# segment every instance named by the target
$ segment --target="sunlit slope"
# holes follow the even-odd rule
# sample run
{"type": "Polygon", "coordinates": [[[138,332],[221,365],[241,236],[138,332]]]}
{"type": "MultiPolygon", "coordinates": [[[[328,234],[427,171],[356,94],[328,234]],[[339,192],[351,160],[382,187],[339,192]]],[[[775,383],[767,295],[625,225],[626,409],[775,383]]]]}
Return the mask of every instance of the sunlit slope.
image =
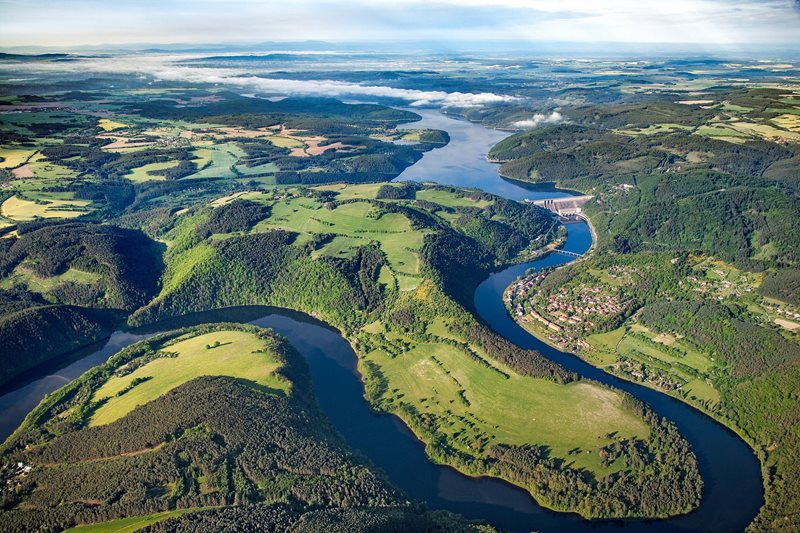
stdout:
{"type": "Polygon", "coordinates": [[[286,393],[289,384],[274,373],[280,365],[278,360],[270,354],[266,341],[249,332],[222,330],[196,336],[165,346],[158,352],[161,356],[141,366],[122,367],[95,392],[92,399],[100,405],[90,418],[90,426],[109,424],[123,417],[136,407],[154,400],[186,382],[201,376],[225,376],[239,379],[265,390],[270,390],[276,393],[286,393]]]}
{"type": "Polygon", "coordinates": [[[700,486],[695,461],[683,439],[640,404],[620,392],[573,376],[537,353],[521,350],[479,324],[469,309],[475,287],[494,267],[529,256],[561,235],[551,218],[541,209],[473,191],[415,184],[331,185],[308,189],[277,189],[273,192],[249,192],[185,212],[164,236],[168,249],[161,294],[133,315],[134,323],[145,323],[190,312],[235,305],[274,305],[307,312],[339,328],[356,349],[368,399],[375,408],[398,414],[425,443],[430,457],[469,473],[497,475],[527,488],[546,506],[593,516],[665,516],[690,510],[697,504],[700,486]],[[657,467],[648,466],[643,454],[660,454],[663,458],[657,467]]]}

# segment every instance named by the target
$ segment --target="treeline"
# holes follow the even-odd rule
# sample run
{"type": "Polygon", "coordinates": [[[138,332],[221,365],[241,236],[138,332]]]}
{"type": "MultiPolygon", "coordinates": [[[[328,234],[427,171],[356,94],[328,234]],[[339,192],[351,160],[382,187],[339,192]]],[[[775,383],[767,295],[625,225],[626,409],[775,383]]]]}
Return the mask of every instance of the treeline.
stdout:
{"type": "Polygon", "coordinates": [[[108,225],[77,223],[52,224],[48,223],[21,224],[18,229],[18,237],[0,249],[0,278],[10,275],[18,265],[23,263],[39,277],[48,278],[62,274],[71,268],[99,275],[101,280],[99,285],[87,284],[63,284],[50,294],[59,302],[127,310],[132,310],[145,304],[155,293],[162,268],[161,251],[158,245],[141,232],[108,225]]]}
{"type": "Polygon", "coordinates": [[[197,227],[197,234],[204,238],[216,233],[221,234],[250,230],[257,222],[269,216],[270,208],[263,204],[247,200],[238,199],[213,210],[207,222],[197,227]]]}
{"type": "Polygon", "coordinates": [[[415,198],[415,194],[418,187],[413,183],[404,183],[397,185],[382,185],[378,190],[376,194],[376,199],[381,200],[390,200],[413,199],[415,198]]]}
{"type": "Polygon", "coordinates": [[[683,169],[712,170],[738,176],[760,177],[772,164],[794,157],[797,153],[790,148],[763,140],[748,140],[740,145],[697,135],[675,132],[664,135],[647,135],[629,136],[605,130],[574,125],[560,125],[541,128],[512,136],[498,143],[490,152],[490,157],[504,163],[500,170],[502,175],[517,179],[536,181],[554,181],[568,185],[599,185],[598,180],[612,178],[617,182],[621,177],[642,174],[661,173],[670,168],[679,166],[683,169]],[[693,158],[688,154],[702,154],[699,159],[693,158]]]}
{"type": "Polygon", "coordinates": [[[800,306],[800,270],[796,269],[783,269],[766,273],[762,282],[758,289],[759,293],[765,296],[787,302],[796,306],[800,306]]]}
{"type": "Polygon", "coordinates": [[[297,505],[277,504],[233,507],[214,510],[192,512],[177,518],[173,518],[142,529],[145,533],[188,533],[198,531],[288,531],[299,533],[318,533],[322,532],[341,533],[365,533],[372,532],[401,533],[436,532],[476,532],[490,533],[495,530],[488,525],[471,523],[458,516],[446,511],[431,511],[415,506],[399,506],[321,509],[312,507],[304,508],[297,505]]]}
{"type": "Polygon", "coordinates": [[[787,365],[800,361],[800,346],[774,331],[741,319],[731,308],[722,305],[697,302],[671,302],[665,301],[650,304],[641,309],[637,316],[641,323],[658,331],[667,331],[691,338],[693,342],[729,365],[728,373],[735,378],[752,377],[775,371],[787,365]]]}

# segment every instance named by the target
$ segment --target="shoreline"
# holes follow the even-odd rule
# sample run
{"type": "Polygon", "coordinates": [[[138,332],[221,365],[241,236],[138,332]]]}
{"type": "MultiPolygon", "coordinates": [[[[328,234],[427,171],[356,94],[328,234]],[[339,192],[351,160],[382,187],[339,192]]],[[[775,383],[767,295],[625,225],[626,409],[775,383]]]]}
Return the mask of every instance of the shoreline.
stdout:
{"type": "MultiPolygon", "coordinates": [[[[745,430],[729,420],[679,395],[656,386],[649,382],[632,380],[624,374],[611,371],[607,365],[601,365],[592,357],[572,351],[567,347],[562,347],[553,342],[545,335],[546,331],[531,327],[531,323],[521,321],[514,313],[507,298],[512,282],[503,290],[502,297],[503,304],[509,318],[526,332],[536,339],[549,347],[576,358],[593,367],[617,378],[632,384],[642,386],[672,398],[710,418],[737,436],[746,443],[758,461],[761,469],[761,481],[764,499],[769,492],[769,486],[767,482],[769,478],[769,466],[766,462],[767,458],[764,450],[747,434],[745,430]]],[[[552,271],[556,271],[592,257],[596,251],[597,243],[597,235],[596,230],[590,218],[585,215],[579,215],[580,219],[586,223],[591,233],[592,243],[590,247],[582,256],[553,268],[552,271]]]]}

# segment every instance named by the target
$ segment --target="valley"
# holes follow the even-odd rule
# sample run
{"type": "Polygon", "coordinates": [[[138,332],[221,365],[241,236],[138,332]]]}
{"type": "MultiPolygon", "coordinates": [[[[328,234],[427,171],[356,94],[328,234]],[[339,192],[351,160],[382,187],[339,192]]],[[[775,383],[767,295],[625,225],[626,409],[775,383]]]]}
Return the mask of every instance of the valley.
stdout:
{"type": "MultiPolygon", "coordinates": [[[[0,191],[0,330],[7,406],[24,394],[34,408],[1,411],[11,434],[2,447],[5,486],[0,521],[11,530],[122,527],[178,530],[196,524],[307,530],[352,526],[527,530],[608,529],[767,530],[791,514],[795,499],[792,425],[797,404],[792,395],[797,343],[795,288],[797,198],[794,186],[793,89],[754,79],[740,87],[719,87],[719,65],[701,83],[673,70],[678,61],[651,64],[651,80],[671,80],[651,93],[635,82],[603,85],[604,61],[582,66],[580,77],[549,61],[528,69],[525,84],[501,73],[492,83],[509,91],[497,105],[464,105],[466,92],[441,112],[379,96],[367,103],[306,95],[243,94],[236,83],[189,83],[108,73],[115,87],[66,71],[50,79],[66,91],[21,81],[3,97],[0,191]],[[593,195],[582,211],[591,223],[565,224],[528,200],[562,197],[577,192],[593,195]],[[69,383],[46,383],[46,375],[71,364],[69,383]],[[234,421],[243,414],[257,429],[247,436],[234,421]],[[557,246],[582,258],[552,254],[557,246]]],[[[489,68],[481,62],[463,82],[464,72],[416,73],[417,90],[461,81],[463,90],[485,81],[489,68]]]]}

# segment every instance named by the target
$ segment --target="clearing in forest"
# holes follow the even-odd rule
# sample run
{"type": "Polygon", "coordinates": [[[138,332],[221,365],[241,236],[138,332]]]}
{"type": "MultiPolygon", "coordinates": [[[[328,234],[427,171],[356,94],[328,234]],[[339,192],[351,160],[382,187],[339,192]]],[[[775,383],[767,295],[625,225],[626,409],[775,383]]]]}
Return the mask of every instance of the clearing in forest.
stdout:
{"type": "Polygon", "coordinates": [[[269,351],[265,341],[250,332],[223,330],[195,336],[161,348],[162,355],[127,374],[113,376],[94,393],[93,400],[104,402],[95,412],[90,421],[91,426],[105,425],[124,417],[136,407],[154,400],[190,380],[204,376],[228,376],[240,379],[267,391],[286,393],[290,384],[274,372],[282,365],[269,351]]]}

